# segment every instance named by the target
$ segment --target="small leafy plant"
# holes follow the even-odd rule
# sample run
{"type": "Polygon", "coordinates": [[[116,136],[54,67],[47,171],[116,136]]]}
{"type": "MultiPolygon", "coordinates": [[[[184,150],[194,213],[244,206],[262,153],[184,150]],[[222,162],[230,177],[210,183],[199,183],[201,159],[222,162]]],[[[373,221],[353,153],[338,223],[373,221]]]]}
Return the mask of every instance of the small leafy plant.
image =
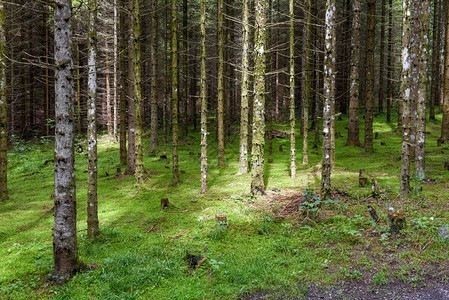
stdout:
{"type": "Polygon", "coordinates": [[[305,202],[300,205],[300,209],[307,212],[315,212],[319,211],[322,205],[325,204],[335,204],[339,203],[339,201],[330,199],[326,200],[321,200],[317,194],[315,194],[314,190],[310,188],[308,188],[304,191],[304,195],[302,199],[305,202]]]}

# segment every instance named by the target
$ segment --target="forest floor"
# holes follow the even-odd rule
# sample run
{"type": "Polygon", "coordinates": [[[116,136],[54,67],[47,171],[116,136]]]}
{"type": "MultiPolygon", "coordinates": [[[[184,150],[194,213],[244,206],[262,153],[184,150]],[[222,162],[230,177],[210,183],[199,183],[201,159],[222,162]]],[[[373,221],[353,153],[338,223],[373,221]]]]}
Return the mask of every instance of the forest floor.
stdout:
{"type": "MultiPolygon", "coordinates": [[[[209,192],[202,196],[200,192],[199,134],[191,129],[180,147],[181,184],[172,185],[170,145],[161,144],[157,157],[150,157],[145,150],[144,162],[147,176],[144,185],[137,189],[134,177],[122,175],[117,169],[119,162],[118,144],[103,136],[99,140],[98,179],[99,215],[101,235],[89,240],[86,235],[87,161],[85,152],[76,153],[79,258],[93,268],[79,273],[69,283],[61,287],[52,285],[47,279],[52,270],[53,184],[53,142],[49,137],[23,143],[14,136],[8,154],[10,199],[0,203],[0,298],[20,299],[39,298],[78,299],[262,299],[268,298],[381,299],[385,298],[426,299],[423,293],[449,298],[449,241],[440,234],[449,222],[449,171],[444,169],[444,162],[448,159],[449,145],[436,146],[442,120],[427,125],[427,178],[423,181],[412,180],[411,197],[406,201],[399,201],[400,138],[392,124],[386,124],[384,115],[375,117],[374,131],[378,133],[373,152],[369,154],[360,148],[345,146],[347,119],[337,120],[336,165],[332,173],[333,201],[321,201],[321,207],[315,211],[312,204],[319,190],[321,150],[310,143],[310,165],[301,166],[301,138],[297,139],[298,167],[296,180],[291,180],[289,174],[289,138],[273,139],[273,154],[266,153],[265,176],[267,195],[255,198],[249,196],[250,175],[238,175],[238,127],[233,128],[234,134],[226,140],[226,168],[216,168],[217,149],[213,134],[209,135],[209,192]],[[391,207],[405,216],[407,225],[400,233],[390,234],[386,216],[391,207]],[[370,180],[377,180],[379,190],[374,196],[370,184],[360,188],[358,176],[362,167],[370,180]],[[380,221],[376,224],[368,214],[367,205],[376,209],[380,221]],[[226,215],[228,225],[216,223],[216,214],[226,215]],[[169,198],[170,206],[164,210],[160,209],[161,198],[169,198]],[[198,268],[189,265],[194,264],[206,257],[198,268]],[[164,154],[168,155],[168,161],[159,157],[164,154]]],[[[274,126],[279,130],[287,130],[288,123],[274,126]]],[[[148,149],[148,136],[144,136],[144,149],[148,149]]]]}

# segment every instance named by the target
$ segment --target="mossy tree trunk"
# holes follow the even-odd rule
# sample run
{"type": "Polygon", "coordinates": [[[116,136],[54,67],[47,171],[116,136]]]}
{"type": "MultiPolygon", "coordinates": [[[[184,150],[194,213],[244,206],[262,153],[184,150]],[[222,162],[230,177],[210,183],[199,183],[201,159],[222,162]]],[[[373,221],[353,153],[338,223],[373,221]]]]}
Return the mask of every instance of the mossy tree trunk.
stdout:
{"type": "Polygon", "coordinates": [[[394,93],[394,88],[395,84],[394,83],[395,65],[396,55],[393,51],[393,46],[394,42],[393,37],[393,1],[389,0],[389,10],[388,14],[389,18],[388,35],[388,44],[387,57],[388,57],[387,61],[388,71],[387,90],[388,94],[387,103],[387,122],[390,123],[391,121],[391,113],[393,101],[394,93]]]}
{"type": "Polygon", "coordinates": [[[105,82],[106,92],[105,90],[106,96],[105,94],[106,102],[106,108],[107,126],[108,137],[113,137],[113,119],[112,114],[111,99],[110,78],[110,65],[108,49],[108,42],[105,38],[104,43],[105,41],[105,82]]]}
{"type": "Polygon", "coordinates": [[[313,40],[314,26],[312,20],[314,11],[313,8],[315,4],[313,0],[307,0],[307,18],[305,44],[306,51],[305,52],[305,74],[304,95],[302,111],[302,121],[303,143],[303,164],[307,165],[309,163],[308,150],[308,136],[309,128],[308,124],[309,114],[309,105],[313,100],[315,93],[312,87],[313,75],[314,71],[313,69],[314,57],[313,46],[314,42],[313,40]]]}
{"type": "Polygon", "coordinates": [[[7,60],[6,55],[6,32],[5,28],[6,24],[5,11],[5,5],[4,1],[0,1],[0,200],[8,199],[7,180],[7,140],[8,136],[7,125],[7,102],[6,93],[7,89],[6,84],[6,64],[7,60]]]}
{"type": "Polygon", "coordinates": [[[439,58],[441,37],[440,32],[440,0],[435,0],[434,3],[433,26],[432,41],[432,58],[431,87],[431,91],[429,101],[429,112],[430,110],[429,119],[431,121],[435,121],[435,104],[438,103],[439,95],[438,91],[440,82],[440,71],[439,58]]]}
{"type": "Polygon", "coordinates": [[[379,79],[378,108],[378,112],[383,112],[385,93],[384,85],[385,63],[385,31],[386,9],[386,0],[381,0],[381,7],[380,38],[380,47],[379,52],[380,50],[379,56],[380,54],[379,63],[379,79]]]}
{"type": "Polygon", "coordinates": [[[141,32],[140,19],[141,19],[140,12],[140,0],[133,0],[134,2],[133,10],[132,14],[133,18],[133,40],[134,38],[133,47],[134,54],[133,61],[134,85],[134,99],[135,121],[135,174],[136,182],[140,185],[143,181],[143,174],[144,170],[143,161],[142,136],[142,76],[141,71],[142,67],[141,60],[141,32]]]}
{"type": "Polygon", "coordinates": [[[412,39],[411,38],[411,0],[403,0],[402,40],[402,62],[401,85],[401,102],[402,110],[401,114],[402,134],[401,161],[400,193],[400,198],[403,200],[408,198],[410,191],[410,140],[411,126],[410,122],[411,96],[411,69],[412,65],[411,46],[412,39]]]}
{"type": "MultiPolygon", "coordinates": [[[[266,90],[267,88],[266,97],[266,119],[268,123],[268,152],[271,156],[273,152],[273,145],[272,147],[273,141],[272,134],[273,130],[272,115],[272,74],[271,76],[272,68],[272,50],[268,50],[266,56],[266,73],[269,74],[266,83],[266,90]]],[[[267,29],[267,40],[266,44],[268,49],[272,49],[272,0],[268,0],[268,5],[267,20],[268,24],[267,29]]]]}
{"type": "Polygon", "coordinates": [[[373,151],[373,113],[374,91],[374,55],[375,45],[376,5],[376,0],[367,0],[368,7],[367,20],[367,29],[366,70],[367,70],[366,79],[367,84],[366,87],[365,112],[365,137],[364,144],[365,150],[369,151],[373,151]]]}
{"type": "Polygon", "coordinates": [[[243,0],[242,17],[242,68],[241,91],[241,111],[240,134],[240,145],[239,168],[239,173],[242,174],[248,173],[248,129],[249,107],[249,13],[248,0],[243,0]]]}
{"type": "Polygon", "coordinates": [[[417,94],[417,107],[416,111],[417,121],[415,125],[416,127],[416,139],[415,162],[415,175],[418,180],[423,180],[425,177],[425,164],[426,124],[426,95],[427,71],[428,49],[428,36],[430,17],[430,5],[429,0],[422,0],[415,3],[415,16],[416,14],[414,25],[417,37],[417,45],[414,49],[418,60],[417,71],[417,83],[414,88],[418,89],[417,94]]]}
{"type": "Polygon", "coordinates": [[[54,36],[55,48],[55,138],[54,183],[55,191],[54,196],[54,222],[53,245],[54,267],[53,275],[57,278],[57,282],[62,283],[74,274],[78,265],[78,255],[76,225],[76,191],[74,161],[74,136],[73,132],[74,116],[74,105],[72,46],[71,15],[72,17],[71,0],[55,0],[54,13],[54,20],[55,32],[54,36]]]}
{"type": "Polygon", "coordinates": [[[157,19],[158,10],[157,12],[158,4],[157,6],[158,0],[153,0],[151,8],[151,23],[152,21],[151,30],[150,59],[151,71],[151,81],[150,100],[151,106],[150,141],[150,152],[154,155],[158,142],[158,114],[157,91],[157,86],[156,82],[157,78],[157,67],[158,45],[158,17],[157,19]]]}
{"type": "Polygon", "coordinates": [[[253,115],[253,128],[252,151],[252,155],[251,192],[253,195],[257,194],[264,193],[264,155],[265,141],[264,137],[265,125],[265,116],[264,112],[265,104],[265,85],[266,59],[265,55],[266,49],[266,4],[264,0],[255,0],[255,27],[256,31],[254,39],[255,62],[254,75],[254,90],[253,115]]]}
{"type": "Polygon", "coordinates": [[[97,0],[89,0],[88,3],[89,15],[88,38],[88,80],[87,125],[88,153],[88,190],[87,194],[88,198],[87,213],[87,226],[88,237],[93,237],[99,235],[98,209],[97,192],[97,147],[96,124],[96,115],[97,85],[97,13],[98,9],[97,4],[97,0]]]}
{"type": "Polygon", "coordinates": [[[207,98],[206,63],[206,0],[200,0],[200,25],[201,39],[200,43],[201,67],[200,92],[201,104],[201,193],[207,193],[207,170],[208,166],[207,159],[207,98]]]}
{"type": "Polygon", "coordinates": [[[217,21],[218,57],[218,88],[218,93],[217,120],[217,125],[218,147],[218,166],[223,168],[224,164],[224,0],[217,0],[217,21]]]}
{"type": "Polygon", "coordinates": [[[172,88],[171,97],[172,128],[172,153],[173,163],[172,167],[173,181],[178,184],[179,181],[178,153],[178,99],[179,101],[178,92],[179,85],[178,82],[179,75],[178,64],[178,32],[177,9],[177,5],[176,0],[171,0],[171,14],[172,18],[171,27],[171,64],[172,80],[171,84],[172,88]]]}
{"type": "Polygon", "coordinates": [[[349,114],[348,135],[347,146],[361,146],[359,135],[359,82],[360,46],[360,37],[361,15],[361,4],[360,0],[354,0],[353,3],[352,37],[351,46],[352,53],[351,54],[351,74],[350,93],[349,114]]]}
{"type": "Polygon", "coordinates": [[[294,179],[296,178],[296,147],[295,130],[296,126],[295,121],[295,53],[294,30],[294,16],[295,18],[294,9],[294,0],[289,0],[289,45],[290,49],[289,66],[289,79],[290,95],[289,93],[290,101],[290,164],[290,168],[291,178],[294,179]]]}
{"type": "Polygon", "coordinates": [[[134,50],[135,48],[134,43],[135,39],[133,29],[133,22],[134,0],[129,0],[129,11],[131,14],[131,18],[128,35],[129,37],[129,42],[128,53],[129,57],[128,66],[128,80],[127,82],[128,96],[128,150],[127,164],[126,175],[134,175],[136,170],[136,146],[135,142],[136,138],[136,123],[135,100],[134,90],[135,74],[134,66],[135,54],[134,50]]]}
{"type": "Polygon", "coordinates": [[[335,78],[335,48],[334,50],[335,40],[336,8],[336,4],[335,0],[327,0],[326,7],[325,32],[324,75],[324,88],[323,95],[324,99],[323,110],[323,152],[322,167],[321,190],[320,196],[322,200],[326,200],[330,196],[331,188],[331,161],[332,149],[331,137],[332,123],[334,116],[332,113],[332,108],[334,100],[333,89],[335,78]]]}

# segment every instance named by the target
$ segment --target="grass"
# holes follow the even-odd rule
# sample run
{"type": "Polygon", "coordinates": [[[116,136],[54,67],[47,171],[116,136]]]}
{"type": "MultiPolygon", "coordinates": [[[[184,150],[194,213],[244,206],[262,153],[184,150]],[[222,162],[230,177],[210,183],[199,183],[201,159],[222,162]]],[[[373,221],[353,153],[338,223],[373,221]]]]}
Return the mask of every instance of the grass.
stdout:
{"type": "MultiPolygon", "coordinates": [[[[180,147],[181,184],[174,186],[171,182],[171,170],[165,162],[145,154],[144,164],[152,173],[140,188],[136,188],[134,178],[117,174],[116,169],[119,162],[118,145],[104,138],[99,142],[98,181],[100,237],[90,240],[86,238],[87,162],[84,152],[76,154],[79,257],[83,262],[98,264],[97,269],[79,273],[64,287],[52,286],[46,277],[52,271],[53,173],[52,159],[53,153],[51,140],[46,138],[26,143],[13,139],[12,149],[8,152],[10,200],[0,202],[0,297],[8,299],[48,298],[65,299],[232,299],[241,296],[267,292],[272,296],[300,297],[306,293],[308,284],[322,283],[328,285],[348,281],[365,282],[374,288],[398,280],[417,286],[429,276],[447,277],[448,241],[439,238],[438,229],[449,222],[447,205],[449,172],[442,169],[449,150],[446,145],[438,149],[435,144],[439,134],[440,121],[428,124],[427,161],[427,176],[431,181],[412,181],[412,197],[404,202],[399,201],[400,138],[382,114],[375,119],[374,129],[380,136],[375,142],[375,152],[367,153],[361,148],[345,147],[347,119],[337,121],[337,130],[344,136],[336,141],[336,165],[332,174],[332,185],[341,192],[337,204],[326,204],[314,215],[307,219],[299,210],[279,219],[279,211],[287,200],[280,200],[279,195],[290,195],[310,189],[319,190],[319,174],[320,150],[311,149],[309,166],[299,165],[297,179],[293,182],[289,177],[289,139],[273,140],[273,163],[266,163],[266,187],[273,197],[250,198],[250,175],[238,175],[238,136],[232,136],[226,142],[226,168],[216,168],[217,151],[213,133],[209,137],[209,193],[200,195],[199,133],[191,133],[180,147]],[[390,206],[404,213],[409,225],[399,236],[389,235],[385,217],[390,206]],[[358,187],[358,171],[362,167],[379,182],[380,196],[372,199],[370,187],[358,187]],[[184,261],[187,253],[197,252],[208,259],[198,270],[192,270],[184,261]],[[375,224],[367,212],[367,205],[374,206],[382,222],[375,224]],[[229,226],[217,225],[215,214],[226,214],[229,226]],[[169,198],[171,207],[160,212],[160,198],[169,198]],[[278,152],[279,145],[283,145],[284,153],[278,152]]],[[[169,144],[158,147],[160,153],[170,153],[169,144]]],[[[281,130],[289,128],[287,123],[275,126],[281,130]]],[[[298,148],[298,163],[302,157],[298,148]]]]}

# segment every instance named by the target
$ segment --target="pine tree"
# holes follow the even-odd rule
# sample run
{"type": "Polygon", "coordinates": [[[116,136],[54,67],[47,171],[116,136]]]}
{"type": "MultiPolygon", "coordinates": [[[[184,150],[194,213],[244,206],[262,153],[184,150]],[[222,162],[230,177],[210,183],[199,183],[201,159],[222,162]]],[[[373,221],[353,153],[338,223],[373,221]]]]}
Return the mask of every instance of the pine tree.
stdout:
{"type": "Polygon", "coordinates": [[[207,166],[208,168],[207,159],[207,98],[206,63],[206,0],[200,0],[200,22],[201,40],[200,44],[201,50],[201,74],[200,87],[201,109],[201,193],[207,193],[207,166]]]}
{"type": "Polygon", "coordinates": [[[295,131],[296,127],[295,120],[295,56],[294,29],[294,0],[289,0],[289,31],[290,61],[289,77],[290,85],[290,138],[290,168],[291,178],[294,179],[296,178],[296,148],[295,131]]]}
{"type": "Polygon", "coordinates": [[[218,166],[223,167],[225,163],[224,160],[224,0],[217,0],[217,21],[218,57],[218,93],[217,122],[218,148],[218,166]]]}
{"type": "Polygon", "coordinates": [[[140,11],[140,0],[133,0],[134,2],[133,10],[132,14],[133,18],[133,47],[134,54],[133,59],[134,87],[135,134],[135,175],[137,183],[140,184],[143,182],[143,174],[144,170],[143,161],[142,136],[142,76],[141,71],[142,67],[141,62],[141,42],[140,11]]]}
{"type": "Polygon", "coordinates": [[[367,0],[368,5],[367,26],[367,47],[366,51],[367,53],[366,62],[367,66],[366,67],[367,73],[366,78],[367,84],[366,88],[365,111],[365,141],[364,146],[367,151],[373,151],[373,113],[374,91],[374,61],[375,39],[375,29],[376,21],[375,17],[376,9],[376,0],[367,0]]]}
{"type": "Polygon", "coordinates": [[[153,0],[151,10],[151,17],[152,21],[151,30],[150,58],[151,72],[151,87],[150,94],[151,112],[150,145],[150,151],[153,155],[158,144],[158,120],[157,85],[156,81],[157,79],[157,66],[158,44],[158,31],[157,4],[158,0],[153,0]]]}
{"type": "Polygon", "coordinates": [[[5,28],[6,24],[5,11],[5,5],[4,1],[0,1],[0,200],[8,199],[7,178],[7,151],[8,145],[7,140],[8,136],[7,127],[7,101],[6,94],[7,90],[6,85],[6,33],[5,28]]]}
{"type": "Polygon", "coordinates": [[[171,29],[171,53],[172,63],[171,61],[172,69],[172,80],[171,84],[172,88],[171,99],[172,123],[172,143],[173,171],[172,169],[173,177],[173,181],[178,184],[179,180],[178,153],[178,99],[179,101],[178,92],[179,85],[178,82],[179,75],[178,64],[178,32],[177,9],[177,5],[176,0],[171,0],[171,14],[172,18],[171,29]]]}

